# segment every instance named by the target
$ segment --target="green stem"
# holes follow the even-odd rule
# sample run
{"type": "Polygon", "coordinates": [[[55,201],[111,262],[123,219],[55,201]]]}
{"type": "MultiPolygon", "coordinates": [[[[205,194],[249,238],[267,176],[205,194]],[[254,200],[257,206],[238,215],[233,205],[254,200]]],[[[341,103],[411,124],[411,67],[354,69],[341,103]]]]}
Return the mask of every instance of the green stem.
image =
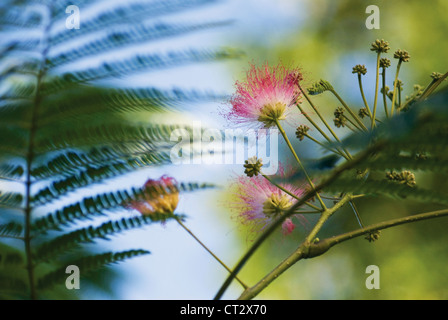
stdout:
{"type": "Polygon", "coordinates": [[[391,112],[391,116],[393,116],[395,107],[396,94],[397,88],[398,77],[402,61],[400,60],[397,66],[397,69],[395,77],[393,93],[392,104],[391,112]]]}
{"type": "MultiPolygon", "coordinates": [[[[262,176],[266,179],[272,184],[284,192],[297,200],[299,200],[301,199],[285,188],[280,185],[276,183],[268,177],[266,175],[262,174],[262,176]]],[[[308,202],[305,202],[306,205],[316,210],[321,211],[322,211],[321,208],[318,207],[308,202]]]]}
{"type": "Polygon", "coordinates": [[[239,298],[241,300],[248,300],[253,298],[256,296],[276,279],[284,272],[292,266],[298,261],[304,258],[312,258],[315,253],[311,252],[310,248],[317,234],[321,229],[327,220],[338,210],[351,199],[351,194],[346,194],[341,200],[331,208],[328,209],[323,212],[316,224],[307,236],[302,244],[287,258],[283,261],[274,269],[260,281],[257,284],[250,288],[245,290],[239,298]]]}
{"type": "Polygon", "coordinates": [[[417,101],[422,101],[426,99],[436,88],[440,86],[440,85],[448,76],[448,72],[447,72],[443,75],[437,80],[433,80],[430,84],[419,97],[417,101]]]}
{"type": "MultiPolygon", "coordinates": [[[[217,261],[230,273],[231,273],[231,269],[227,267],[227,265],[218,258],[212,251],[195,236],[193,232],[182,223],[180,219],[176,219],[176,220],[182,228],[190,234],[206,251],[217,261]]],[[[237,277],[234,278],[246,289],[249,287],[237,277]]]]}
{"type": "Polygon", "coordinates": [[[355,214],[357,220],[361,228],[365,228],[364,227],[360,214],[359,216],[359,213],[353,201],[353,196],[349,203],[353,210],[355,214]]]}
{"type": "Polygon", "coordinates": [[[373,112],[371,120],[371,127],[372,129],[375,127],[376,123],[375,118],[376,120],[377,101],[378,96],[379,78],[380,59],[381,54],[382,53],[378,52],[377,57],[376,77],[376,81],[374,99],[374,103],[373,112]]]}
{"type": "Polygon", "coordinates": [[[316,139],[312,137],[306,133],[303,135],[305,136],[312,141],[326,149],[330,151],[343,157],[347,160],[349,160],[349,157],[343,153],[339,150],[335,150],[330,148],[322,143],[316,139]]]}
{"type": "MultiPolygon", "coordinates": [[[[299,85],[299,88],[312,108],[330,132],[332,134],[336,141],[341,142],[337,135],[336,134],[325,120],[306,93],[302,89],[299,85]]],[[[305,116],[308,121],[317,129],[328,142],[332,143],[332,141],[323,131],[303,110],[299,104],[296,104],[301,113],[305,116]]],[[[344,149],[343,151],[346,153],[349,158],[351,158],[351,156],[348,151],[344,149]]]]}
{"type": "Polygon", "coordinates": [[[356,130],[349,125],[350,124],[345,124],[345,128],[346,127],[352,131],[352,132],[356,132],[358,130],[356,130]]]}
{"type": "Polygon", "coordinates": [[[336,134],[330,126],[325,119],[318,110],[311,100],[306,92],[299,86],[299,88],[306,99],[314,111],[318,116],[324,124],[326,127],[336,140],[336,141],[341,142],[340,140],[336,134]]]}
{"type": "Polygon", "coordinates": [[[317,251],[326,251],[330,249],[333,245],[339,244],[343,242],[366,234],[385,229],[404,224],[420,221],[448,216],[448,209],[444,209],[436,211],[413,215],[395,219],[389,220],[371,225],[366,227],[362,228],[349,232],[320,241],[316,246],[322,247],[317,251]]]}
{"type": "Polygon", "coordinates": [[[386,92],[385,88],[386,86],[386,68],[383,68],[382,71],[382,78],[383,96],[383,102],[384,106],[385,114],[387,118],[389,117],[387,105],[386,92]]]}
{"type": "MultiPolygon", "coordinates": [[[[342,115],[346,120],[350,122],[350,124],[351,124],[359,131],[363,131],[363,129],[362,129],[354,123],[351,119],[344,115],[342,115]]],[[[355,131],[357,131],[353,129],[349,127],[351,130],[355,131]]]]}
{"type": "Polygon", "coordinates": [[[296,211],[295,214],[317,214],[322,212],[322,210],[317,211],[317,210],[315,211],[296,211]]]}
{"type": "Polygon", "coordinates": [[[301,113],[320,133],[327,141],[331,143],[333,142],[322,130],[303,110],[299,104],[296,104],[298,108],[301,113]]]}
{"type": "Polygon", "coordinates": [[[353,118],[363,130],[367,131],[368,130],[367,128],[361,120],[351,109],[345,102],[337,93],[335,90],[330,90],[333,94],[340,102],[343,106],[350,114],[353,118]]]}
{"type": "MultiPolygon", "coordinates": [[[[294,157],[302,170],[304,172],[306,179],[313,190],[314,190],[315,186],[308,174],[305,168],[297,155],[286,134],[286,133],[278,120],[276,118],[275,122],[278,128],[289,148],[294,157]]],[[[318,193],[317,192],[316,196],[320,203],[323,209],[327,209],[323,201],[318,193]]]]}
{"type": "Polygon", "coordinates": [[[362,83],[361,74],[358,74],[358,80],[359,86],[363,101],[370,118],[372,117],[372,114],[366,99],[363,88],[362,83]]]}
{"type": "MultiPolygon", "coordinates": [[[[37,292],[35,282],[34,268],[31,244],[32,237],[31,234],[31,221],[33,209],[31,205],[32,198],[31,193],[32,180],[31,171],[33,161],[35,157],[34,147],[38,121],[37,122],[39,108],[42,100],[41,89],[42,82],[47,70],[47,55],[50,47],[50,43],[48,38],[53,21],[50,17],[50,21],[44,31],[43,41],[44,45],[41,54],[40,68],[36,80],[36,87],[31,117],[30,131],[26,159],[26,169],[25,190],[25,206],[24,211],[25,215],[24,232],[24,238],[26,262],[26,268],[28,276],[28,280],[30,289],[30,297],[33,301],[37,299],[37,292]]],[[[51,16],[52,13],[51,8],[48,8],[51,16]]]]}

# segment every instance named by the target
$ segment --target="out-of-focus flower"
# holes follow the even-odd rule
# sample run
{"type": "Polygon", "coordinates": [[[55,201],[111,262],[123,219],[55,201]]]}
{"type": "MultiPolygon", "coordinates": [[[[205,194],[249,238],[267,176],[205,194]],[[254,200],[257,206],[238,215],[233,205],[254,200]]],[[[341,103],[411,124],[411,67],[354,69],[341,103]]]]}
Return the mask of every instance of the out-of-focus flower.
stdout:
{"type": "Polygon", "coordinates": [[[175,187],[177,181],[173,178],[165,175],[157,180],[149,179],[146,182],[143,187],[147,196],[143,199],[137,201],[133,201],[126,206],[137,210],[143,215],[151,215],[169,213],[173,213],[177,207],[179,200],[179,193],[175,187]]]}
{"type": "MultiPolygon", "coordinates": [[[[253,231],[261,231],[273,220],[290,208],[297,200],[271,183],[265,178],[261,176],[255,176],[251,178],[245,176],[241,176],[236,179],[232,186],[233,192],[236,199],[228,205],[238,213],[238,219],[242,224],[251,226],[253,231]]],[[[303,215],[296,214],[285,220],[282,225],[282,230],[285,235],[290,234],[295,228],[295,224],[291,218],[296,218],[305,222],[303,215]]],[[[301,197],[304,193],[304,189],[288,184],[281,184],[281,186],[296,196],[301,197]]],[[[280,168],[280,174],[283,175],[283,168],[280,168]]]]}
{"type": "Polygon", "coordinates": [[[268,128],[275,125],[275,121],[285,119],[290,107],[296,103],[300,97],[301,93],[298,84],[303,78],[299,70],[295,68],[287,68],[281,64],[274,67],[270,67],[266,64],[258,68],[252,64],[247,72],[245,82],[236,81],[236,92],[231,99],[230,102],[232,109],[224,115],[227,119],[235,123],[247,125],[251,127],[263,127],[268,128]]]}

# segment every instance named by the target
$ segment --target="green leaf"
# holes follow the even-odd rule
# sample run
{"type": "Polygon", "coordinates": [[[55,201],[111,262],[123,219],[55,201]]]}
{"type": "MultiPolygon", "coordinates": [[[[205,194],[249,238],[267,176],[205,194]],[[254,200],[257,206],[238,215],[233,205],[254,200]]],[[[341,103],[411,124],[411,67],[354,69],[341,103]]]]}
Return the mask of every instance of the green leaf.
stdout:
{"type": "Polygon", "coordinates": [[[20,208],[23,200],[23,198],[22,194],[18,193],[10,192],[6,192],[0,191],[0,207],[19,208],[20,208]]]}
{"type": "Polygon", "coordinates": [[[354,179],[340,178],[329,186],[325,191],[344,192],[353,192],[358,194],[379,195],[390,197],[396,199],[408,199],[431,203],[435,204],[448,205],[448,194],[416,187],[411,187],[404,184],[400,184],[393,181],[383,180],[373,180],[369,179],[365,181],[354,179]]]}
{"type": "Polygon", "coordinates": [[[374,159],[370,159],[367,163],[366,161],[365,167],[371,170],[402,170],[406,169],[411,170],[419,170],[429,172],[448,173],[448,158],[440,158],[429,156],[426,159],[418,158],[415,156],[408,156],[392,154],[388,154],[374,159]]]}
{"type": "Polygon", "coordinates": [[[6,266],[13,265],[21,265],[23,262],[23,257],[21,253],[17,252],[10,252],[5,254],[1,253],[0,254],[0,265],[6,266]]]}
{"type": "Polygon", "coordinates": [[[161,195],[182,192],[190,192],[198,190],[211,188],[215,186],[209,184],[187,183],[181,183],[171,187],[153,186],[143,189],[132,188],[131,190],[124,190],[100,194],[92,197],[85,198],[81,201],[64,207],[56,211],[36,220],[32,225],[32,229],[36,231],[57,230],[74,222],[80,220],[90,219],[95,216],[103,215],[107,211],[117,210],[126,208],[128,204],[134,201],[156,198],[161,195]]]}
{"type": "Polygon", "coordinates": [[[67,151],[45,162],[44,164],[32,169],[32,176],[41,180],[54,177],[60,175],[70,177],[91,167],[96,168],[111,166],[123,165],[128,168],[138,169],[153,165],[159,164],[169,163],[170,159],[167,152],[158,152],[149,149],[134,153],[123,152],[109,147],[103,147],[101,148],[91,148],[88,153],[80,152],[67,151]]]}
{"type": "Polygon", "coordinates": [[[33,198],[33,204],[45,204],[61,197],[72,191],[76,191],[82,187],[90,186],[96,183],[102,182],[107,179],[114,178],[139,168],[143,168],[152,165],[165,163],[169,163],[170,160],[169,155],[165,154],[161,155],[153,155],[150,154],[131,158],[124,162],[116,162],[108,165],[96,167],[91,166],[86,169],[64,179],[53,182],[50,186],[40,190],[33,198]]]}
{"type": "Polygon", "coordinates": [[[149,146],[154,148],[165,147],[172,147],[175,143],[170,141],[172,132],[177,129],[188,129],[188,127],[173,125],[141,124],[133,124],[111,123],[113,124],[83,125],[80,124],[77,128],[67,128],[64,130],[58,130],[55,132],[54,128],[46,131],[41,131],[35,142],[35,149],[38,154],[70,148],[77,148],[112,144],[118,148],[122,145],[125,146],[127,142],[149,146]]]}
{"type": "Polygon", "coordinates": [[[151,223],[161,221],[163,222],[170,219],[182,219],[182,217],[169,213],[164,214],[150,215],[144,216],[140,216],[129,218],[125,218],[115,221],[109,221],[96,228],[92,226],[76,230],[67,234],[62,235],[53,239],[48,242],[44,243],[37,249],[36,256],[37,261],[46,261],[56,258],[58,254],[63,253],[76,247],[82,243],[89,243],[94,242],[95,239],[108,239],[109,236],[114,235],[129,230],[142,227],[151,223]]]}
{"type": "Polygon", "coordinates": [[[58,94],[46,99],[40,110],[38,118],[39,127],[57,124],[65,121],[82,120],[92,120],[96,117],[104,117],[114,113],[118,115],[144,111],[149,112],[159,112],[177,109],[199,102],[224,100],[225,96],[216,94],[209,92],[201,92],[193,90],[188,91],[175,88],[171,90],[160,90],[156,88],[124,89],[103,89],[84,86],[79,87],[75,86],[58,94]]]}
{"type": "Polygon", "coordinates": [[[77,38],[96,31],[115,26],[119,26],[125,24],[132,24],[138,21],[140,22],[145,19],[157,17],[162,15],[169,14],[195,8],[218,1],[216,0],[159,0],[157,1],[153,1],[149,4],[136,2],[132,3],[125,3],[110,10],[104,11],[91,19],[86,21],[83,21],[82,28],[73,30],[69,33],[63,30],[58,33],[51,38],[51,42],[52,46],[58,45],[70,40],[72,41],[77,38]]]}
{"type": "Polygon", "coordinates": [[[4,178],[5,179],[17,179],[23,176],[24,170],[22,166],[20,165],[15,165],[4,163],[5,164],[0,164],[0,179],[4,178]]]}
{"type": "Polygon", "coordinates": [[[216,51],[206,50],[200,50],[191,49],[186,51],[170,52],[166,54],[155,54],[137,55],[122,61],[105,62],[101,66],[71,73],[65,73],[58,81],[54,80],[53,86],[64,88],[74,83],[84,83],[96,80],[104,79],[112,77],[119,77],[144,70],[151,71],[195,63],[220,60],[225,59],[233,59],[241,56],[242,52],[236,52],[232,50],[224,49],[216,51]]]}
{"type": "Polygon", "coordinates": [[[21,279],[10,276],[11,275],[7,276],[0,275],[0,291],[1,293],[14,292],[24,292],[27,288],[27,284],[22,280],[21,279]]]}
{"type": "Polygon", "coordinates": [[[118,28],[105,36],[94,40],[76,49],[71,49],[70,51],[61,53],[57,56],[49,59],[50,67],[57,67],[92,55],[96,55],[131,44],[140,43],[162,39],[169,37],[186,34],[192,32],[228,25],[231,21],[220,21],[200,24],[175,24],[159,22],[150,24],[143,24],[132,27],[118,28]]]}
{"type": "Polygon", "coordinates": [[[22,225],[15,222],[10,222],[6,224],[0,224],[0,236],[21,236],[23,228],[23,226],[22,225]]]}
{"type": "MultiPolygon", "coordinates": [[[[74,261],[69,263],[69,265],[74,265],[78,267],[84,273],[112,264],[116,263],[132,258],[140,256],[149,254],[151,252],[144,250],[139,249],[137,250],[132,250],[114,253],[115,252],[111,252],[85,257],[74,261]]],[[[38,288],[42,290],[43,289],[47,289],[54,285],[59,284],[64,284],[67,277],[67,275],[65,272],[66,266],[49,273],[38,279],[38,288]]]]}
{"type": "Polygon", "coordinates": [[[0,99],[3,102],[0,106],[0,123],[2,126],[6,126],[10,127],[14,125],[18,126],[21,128],[28,128],[29,125],[30,115],[29,111],[32,103],[28,100],[24,100],[20,99],[14,100],[0,99]]]}
{"type": "Polygon", "coordinates": [[[26,135],[24,131],[20,129],[16,128],[12,128],[8,126],[2,126],[0,129],[0,135],[2,142],[0,145],[0,154],[3,152],[8,154],[15,155],[25,155],[27,150],[26,148],[27,144],[26,135]]]}

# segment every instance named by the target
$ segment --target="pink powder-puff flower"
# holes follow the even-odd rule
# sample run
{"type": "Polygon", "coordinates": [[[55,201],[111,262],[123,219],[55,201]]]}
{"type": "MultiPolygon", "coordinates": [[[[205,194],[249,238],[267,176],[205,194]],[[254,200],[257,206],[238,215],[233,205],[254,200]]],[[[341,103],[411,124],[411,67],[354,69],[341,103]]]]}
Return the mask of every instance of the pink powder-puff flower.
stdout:
{"type": "MultiPolygon", "coordinates": [[[[235,183],[233,183],[233,189],[236,200],[230,204],[231,208],[236,211],[238,215],[238,219],[242,224],[251,226],[254,231],[261,231],[273,220],[290,208],[297,200],[271,183],[265,177],[259,176],[250,177],[244,176],[238,177],[235,183]]],[[[304,222],[304,216],[296,214],[284,220],[282,226],[282,230],[284,235],[290,234],[294,230],[296,226],[291,218],[296,218],[304,222]]],[[[284,188],[297,197],[301,197],[305,192],[304,188],[300,188],[289,184],[279,184],[284,188]]],[[[280,174],[283,175],[283,169],[280,167],[280,174]]]]}
{"type": "Polygon", "coordinates": [[[276,121],[285,119],[290,109],[300,97],[301,93],[298,83],[302,80],[302,75],[297,68],[288,68],[280,64],[274,67],[270,67],[266,64],[260,67],[251,64],[250,68],[247,72],[245,82],[236,81],[236,92],[230,100],[231,110],[224,115],[228,120],[238,124],[268,128],[276,125],[276,121]]]}
{"type": "Polygon", "coordinates": [[[148,179],[142,188],[148,196],[143,199],[126,204],[126,207],[134,209],[138,211],[143,215],[151,215],[173,213],[177,207],[179,200],[179,193],[176,188],[176,180],[168,176],[164,175],[157,180],[148,179]]]}

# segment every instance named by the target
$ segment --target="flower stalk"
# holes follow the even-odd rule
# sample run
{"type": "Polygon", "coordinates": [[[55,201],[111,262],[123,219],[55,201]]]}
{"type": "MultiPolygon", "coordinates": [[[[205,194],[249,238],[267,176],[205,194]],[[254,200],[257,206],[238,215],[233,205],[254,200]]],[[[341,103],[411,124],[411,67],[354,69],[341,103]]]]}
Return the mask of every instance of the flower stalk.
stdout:
{"type": "MultiPolygon", "coordinates": [[[[288,146],[295,159],[299,165],[302,171],[304,172],[306,179],[311,187],[311,188],[315,189],[315,186],[308,174],[306,170],[298,156],[290,142],[290,141],[279,121],[276,118],[275,122],[280,132],[288,146]]],[[[325,203],[324,203],[319,194],[315,194],[320,203],[323,209],[326,209],[325,203]]]]}

